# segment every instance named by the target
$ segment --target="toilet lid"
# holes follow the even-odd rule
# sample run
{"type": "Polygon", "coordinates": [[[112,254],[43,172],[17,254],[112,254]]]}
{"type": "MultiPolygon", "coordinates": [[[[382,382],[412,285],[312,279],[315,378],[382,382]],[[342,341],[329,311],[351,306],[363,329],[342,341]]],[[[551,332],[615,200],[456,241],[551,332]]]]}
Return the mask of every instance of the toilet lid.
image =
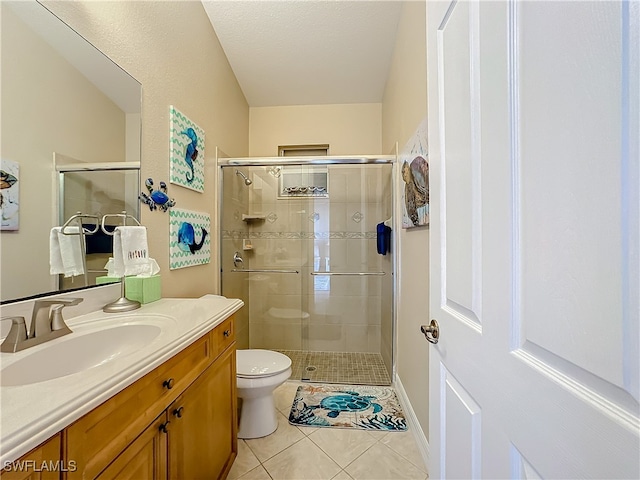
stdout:
{"type": "Polygon", "coordinates": [[[236,350],[237,370],[237,375],[244,377],[262,377],[275,375],[287,370],[291,365],[291,359],[287,356],[278,352],[268,350],[254,349],[236,350]]]}

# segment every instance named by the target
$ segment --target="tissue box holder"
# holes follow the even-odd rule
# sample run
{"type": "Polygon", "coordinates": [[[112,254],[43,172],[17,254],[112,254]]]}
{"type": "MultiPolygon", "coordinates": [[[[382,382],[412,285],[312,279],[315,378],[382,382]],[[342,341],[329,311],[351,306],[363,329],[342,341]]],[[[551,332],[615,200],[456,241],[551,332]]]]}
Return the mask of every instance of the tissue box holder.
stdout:
{"type": "Polygon", "coordinates": [[[134,276],[126,277],[125,282],[125,296],[130,300],[138,301],[142,304],[150,303],[160,299],[161,297],[161,275],[155,275],[148,277],[136,277],[134,276]]]}

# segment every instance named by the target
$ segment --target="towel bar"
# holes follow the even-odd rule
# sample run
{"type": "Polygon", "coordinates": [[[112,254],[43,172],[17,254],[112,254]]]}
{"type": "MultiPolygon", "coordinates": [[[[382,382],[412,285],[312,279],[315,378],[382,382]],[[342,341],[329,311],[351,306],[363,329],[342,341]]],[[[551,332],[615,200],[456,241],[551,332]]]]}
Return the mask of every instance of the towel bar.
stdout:
{"type": "Polygon", "coordinates": [[[311,272],[310,274],[314,276],[383,276],[387,274],[384,272],[311,272]]]}
{"type": "Polygon", "coordinates": [[[300,272],[296,270],[291,270],[269,269],[231,269],[230,271],[233,273],[238,273],[242,272],[251,273],[292,273],[297,274],[300,272]]]}

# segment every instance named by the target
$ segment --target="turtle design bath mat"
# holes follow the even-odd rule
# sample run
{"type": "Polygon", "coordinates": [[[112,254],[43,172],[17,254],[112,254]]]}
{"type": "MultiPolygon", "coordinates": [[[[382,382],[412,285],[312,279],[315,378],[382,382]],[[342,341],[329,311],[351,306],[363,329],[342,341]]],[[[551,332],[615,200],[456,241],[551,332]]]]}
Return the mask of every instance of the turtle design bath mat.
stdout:
{"type": "Polygon", "coordinates": [[[289,418],[290,423],[297,426],[351,428],[371,430],[394,431],[407,431],[406,419],[394,390],[390,387],[366,386],[326,385],[304,385],[299,387],[294,398],[289,418]]]}

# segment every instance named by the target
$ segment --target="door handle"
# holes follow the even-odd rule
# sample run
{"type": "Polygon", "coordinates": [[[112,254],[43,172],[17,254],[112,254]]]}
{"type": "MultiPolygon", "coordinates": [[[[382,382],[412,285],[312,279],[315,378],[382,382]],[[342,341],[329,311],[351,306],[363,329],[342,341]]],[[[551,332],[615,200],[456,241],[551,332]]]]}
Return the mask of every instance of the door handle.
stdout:
{"type": "Polygon", "coordinates": [[[439,339],[439,327],[438,322],[434,319],[432,319],[429,325],[421,325],[421,331],[429,342],[433,344],[437,344],[439,339]]]}

